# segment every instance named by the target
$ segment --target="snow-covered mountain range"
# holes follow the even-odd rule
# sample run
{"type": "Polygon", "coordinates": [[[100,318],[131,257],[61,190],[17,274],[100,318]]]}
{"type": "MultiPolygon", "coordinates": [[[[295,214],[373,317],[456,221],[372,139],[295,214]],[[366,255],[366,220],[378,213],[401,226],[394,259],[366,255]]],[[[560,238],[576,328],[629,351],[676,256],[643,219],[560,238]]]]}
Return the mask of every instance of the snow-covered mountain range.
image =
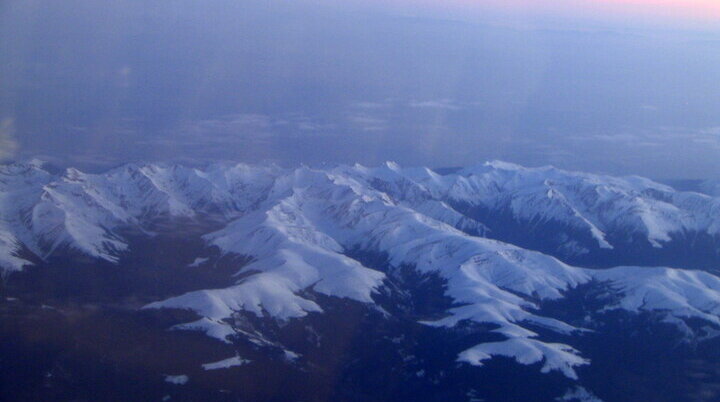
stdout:
{"type": "Polygon", "coordinates": [[[491,162],[442,176],[425,167],[404,169],[391,162],[379,168],[341,166],[327,170],[299,169],[282,169],[274,166],[214,165],[201,169],[162,164],[126,165],[101,174],[86,174],[72,168],[57,176],[43,170],[40,163],[2,165],[0,172],[2,264],[5,269],[19,269],[27,262],[18,257],[19,248],[24,247],[40,258],[50,257],[57,248],[69,247],[90,255],[112,261],[122,253],[126,245],[116,228],[131,227],[145,230],[158,220],[183,217],[228,222],[293,197],[304,188],[329,191],[339,188],[351,189],[360,198],[374,197],[388,206],[409,209],[469,234],[498,238],[479,217],[489,215],[487,221],[506,216],[529,231],[552,224],[561,229],[549,234],[548,241],[562,243],[557,252],[562,256],[581,255],[595,249],[611,250],[623,246],[651,246],[660,250],[678,238],[701,235],[720,239],[720,199],[695,193],[676,191],[669,187],[640,177],[613,177],[563,171],[551,167],[530,169],[502,162],[491,162]],[[317,180],[311,184],[302,180],[317,180]]]}
{"type": "Polygon", "coordinates": [[[403,269],[441,281],[440,296],[450,301],[438,314],[413,315],[424,326],[452,329],[471,323],[487,327],[494,339],[457,349],[455,361],[479,367],[497,356],[507,357],[523,365],[537,364],[542,373],[556,372],[578,381],[578,368],[593,364],[577,346],[556,341],[556,335],[570,337],[593,331],[591,319],[618,311],[629,314],[653,314],[677,330],[683,339],[698,342],[720,331],[720,279],[713,274],[720,263],[720,198],[682,191],[639,177],[613,177],[565,171],[549,167],[527,168],[499,161],[441,174],[426,168],[403,168],[391,162],[374,169],[358,165],[318,169],[220,164],[199,168],[161,164],[129,164],[97,175],[72,169],[52,174],[38,162],[0,166],[0,266],[6,276],[38,264],[79,255],[109,264],[121,264],[133,251],[133,239],[153,238],[190,224],[201,227],[205,248],[190,265],[210,267],[217,255],[244,257],[248,263],[238,264],[232,285],[226,287],[194,290],[143,305],[146,310],[182,309],[196,313],[196,318],[172,329],[197,330],[228,344],[242,339],[295,354],[262,328],[238,324],[238,316],[250,316],[283,323],[325,313],[327,300],[348,300],[391,317],[394,297],[420,292],[400,280],[403,269]],[[572,289],[599,288],[585,322],[568,321],[543,311],[543,305],[563,300],[572,289]],[[686,267],[670,257],[664,260],[664,250],[694,254],[686,267]],[[653,255],[652,264],[679,268],[635,266],[637,255],[653,255]]]}

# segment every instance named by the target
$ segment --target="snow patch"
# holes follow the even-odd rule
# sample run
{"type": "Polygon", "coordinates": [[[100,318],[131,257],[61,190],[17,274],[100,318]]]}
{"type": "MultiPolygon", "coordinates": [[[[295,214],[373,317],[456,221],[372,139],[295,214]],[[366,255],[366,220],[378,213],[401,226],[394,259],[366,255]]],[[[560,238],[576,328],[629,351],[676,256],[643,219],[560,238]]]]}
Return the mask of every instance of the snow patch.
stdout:
{"type": "Polygon", "coordinates": [[[561,402],[602,402],[602,400],[586,389],[580,386],[575,387],[567,390],[565,394],[561,397],[555,399],[556,401],[561,402]]]}
{"type": "Polygon", "coordinates": [[[190,267],[198,267],[205,263],[210,259],[206,257],[197,257],[192,263],[187,266],[190,267]]]}
{"type": "Polygon", "coordinates": [[[283,353],[284,357],[286,360],[291,362],[296,360],[300,358],[300,355],[292,351],[288,350],[283,350],[283,353]]]}
{"type": "Polygon", "coordinates": [[[529,365],[542,362],[541,372],[547,373],[553,370],[559,370],[566,376],[572,379],[578,379],[574,367],[589,364],[589,360],[581,358],[578,351],[567,345],[555,343],[545,343],[531,339],[509,339],[505,341],[480,344],[461,353],[457,361],[465,362],[475,366],[482,366],[484,361],[496,356],[501,356],[513,358],[520,364],[529,365]]]}
{"type": "Polygon", "coordinates": [[[172,384],[178,385],[182,385],[186,384],[189,380],[189,377],[186,375],[166,375],[165,377],[165,381],[172,384]]]}
{"type": "Polygon", "coordinates": [[[237,356],[211,363],[203,364],[202,366],[204,370],[212,370],[223,369],[240,366],[247,364],[251,362],[250,360],[244,359],[238,356],[237,356]]]}
{"type": "Polygon", "coordinates": [[[236,331],[228,324],[219,320],[214,320],[207,317],[204,317],[199,320],[194,322],[176,325],[171,328],[173,330],[178,330],[199,331],[204,333],[208,336],[226,343],[233,343],[228,340],[228,337],[236,334],[236,331]]]}

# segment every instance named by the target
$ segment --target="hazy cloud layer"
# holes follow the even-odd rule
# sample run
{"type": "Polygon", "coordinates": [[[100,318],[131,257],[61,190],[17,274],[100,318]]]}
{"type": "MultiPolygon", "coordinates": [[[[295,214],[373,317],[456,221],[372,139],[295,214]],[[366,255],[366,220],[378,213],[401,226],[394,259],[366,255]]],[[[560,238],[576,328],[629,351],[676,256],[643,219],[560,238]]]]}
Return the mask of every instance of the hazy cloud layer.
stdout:
{"type": "Polygon", "coordinates": [[[0,121],[0,161],[7,160],[13,157],[18,149],[18,145],[16,140],[14,136],[14,122],[12,118],[7,118],[0,121]]]}
{"type": "MultiPolygon", "coordinates": [[[[516,15],[510,20],[475,22],[408,15],[403,9],[378,6],[371,10],[338,2],[187,1],[120,1],[103,4],[88,0],[61,2],[30,0],[0,7],[0,116],[14,116],[15,138],[21,147],[16,157],[43,155],[69,163],[100,166],[141,159],[276,161],[283,164],[353,162],[376,164],[389,159],[407,165],[458,166],[493,158],[531,165],[555,164],[565,168],[640,174],[657,177],[714,178],[720,170],[720,153],[716,141],[720,118],[720,32],[708,30],[665,30],[557,19],[543,23],[516,15]]],[[[4,144],[6,158],[13,147],[4,144]]]]}

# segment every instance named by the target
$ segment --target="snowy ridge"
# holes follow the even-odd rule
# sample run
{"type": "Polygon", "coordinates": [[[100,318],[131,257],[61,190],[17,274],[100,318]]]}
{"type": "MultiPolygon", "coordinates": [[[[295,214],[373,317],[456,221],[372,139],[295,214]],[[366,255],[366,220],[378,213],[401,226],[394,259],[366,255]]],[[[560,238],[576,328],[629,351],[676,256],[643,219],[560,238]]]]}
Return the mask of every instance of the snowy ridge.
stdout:
{"type": "Polygon", "coordinates": [[[102,174],[87,174],[71,168],[59,176],[54,176],[35,165],[15,164],[3,166],[0,172],[0,262],[5,269],[17,270],[29,262],[17,258],[21,244],[43,260],[62,250],[69,248],[114,263],[128,246],[126,240],[117,232],[117,228],[132,227],[145,231],[156,220],[184,217],[191,218],[200,213],[204,219],[216,217],[224,220],[250,209],[264,197],[281,169],[274,167],[262,167],[214,165],[203,171],[175,165],[126,165],[102,174]]]}
{"type": "Polygon", "coordinates": [[[121,228],[132,227],[151,236],[154,222],[179,218],[194,220],[210,219],[224,227],[203,237],[208,246],[216,246],[225,253],[250,257],[252,261],[240,269],[233,287],[195,291],[150,304],[144,308],[175,308],[196,311],[200,319],[173,327],[179,330],[198,330],[227,343],[234,336],[251,336],[233,327],[231,318],[240,311],[285,322],[324,310],[312,293],[352,300],[371,305],[387,276],[348,256],[348,250],[362,250],[387,255],[389,268],[409,266],[422,273],[434,273],[446,283],[445,294],[456,303],[444,317],[423,322],[431,326],[454,327],[464,320],[491,325],[505,340],[480,344],[459,353],[457,360],[477,366],[494,356],[510,357],[522,364],[540,364],[542,372],[558,371],[570,378],[577,378],[576,367],[591,363],[573,346],[543,340],[533,327],[570,335],[584,330],[539,313],[539,301],[563,299],[567,290],[595,281],[607,283],[618,298],[603,310],[652,311],[679,325],[691,317],[720,328],[720,279],[707,273],[663,268],[622,267],[603,270],[576,268],[547,255],[482,237],[488,228],[451,206],[459,202],[483,206],[493,211],[509,210],[519,219],[560,222],[588,233],[601,248],[612,248],[608,234],[621,230],[643,235],[654,247],[662,247],[673,233],[691,230],[720,234],[720,200],[693,193],[679,193],[643,178],[616,178],[561,171],[553,168],[528,169],[506,163],[494,162],[443,176],[428,169],[403,169],[393,163],[377,168],[343,166],[326,170],[220,165],[199,169],[173,165],[127,165],[102,174],[89,175],[71,168],[57,177],[34,165],[7,165],[0,170],[0,264],[8,270],[17,270],[30,263],[19,256],[22,248],[42,259],[69,248],[114,263],[129,249],[121,228]]]}
{"type": "MultiPolygon", "coordinates": [[[[151,305],[149,307],[164,307],[191,308],[204,316],[218,321],[229,317],[233,311],[246,310],[261,316],[266,314],[281,320],[305,316],[308,312],[321,312],[321,307],[314,302],[300,297],[296,293],[311,287],[317,292],[332,296],[345,297],[365,303],[372,302],[371,294],[383,282],[384,274],[364,267],[358,262],[342,254],[342,247],[332,238],[316,229],[299,207],[303,201],[300,195],[305,189],[311,188],[312,181],[322,174],[299,169],[294,175],[295,180],[292,194],[263,211],[251,213],[233,222],[226,229],[207,235],[206,240],[227,252],[253,256],[254,261],[244,268],[242,272],[260,272],[243,280],[235,287],[223,290],[194,292],[151,305]]],[[[287,183],[283,182],[275,190],[280,194],[285,194],[287,183]]]]}
{"type": "Polygon", "coordinates": [[[383,166],[376,168],[368,168],[358,164],[352,167],[340,167],[332,171],[333,175],[351,178],[366,187],[377,189],[398,204],[406,206],[424,215],[448,224],[463,231],[473,234],[483,234],[488,231],[487,227],[483,224],[462,214],[440,199],[436,198],[431,192],[429,187],[413,180],[412,176],[424,175],[433,176],[438,176],[427,168],[412,168],[405,171],[398,165],[392,162],[388,162],[383,166]]]}
{"type": "Polygon", "coordinates": [[[436,199],[449,200],[484,207],[492,211],[509,211],[517,219],[528,221],[550,221],[559,222],[587,233],[595,239],[599,248],[613,248],[606,236],[612,233],[636,233],[642,235],[655,247],[662,247],[672,234],[687,231],[707,232],[712,235],[720,234],[719,200],[696,193],[680,193],[667,186],[639,177],[627,177],[621,178],[564,171],[550,167],[536,168],[526,168],[502,162],[490,162],[471,168],[464,169],[454,174],[441,176],[426,170],[408,169],[406,175],[425,187],[436,199]]]}
{"type": "MultiPolygon", "coordinates": [[[[72,248],[92,256],[113,262],[126,250],[127,242],[118,232],[118,227],[131,226],[151,232],[151,224],[157,220],[180,218],[213,219],[224,223],[259,208],[266,199],[277,199],[286,189],[276,185],[276,181],[287,180],[294,172],[271,166],[216,164],[202,169],[163,164],[125,165],[102,174],[86,174],[71,168],[61,175],[48,174],[38,163],[3,165],[0,174],[0,262],[5,269],[19,270],[27,261],[17,258],[22,247],[44,260],[57,251],[72,248]]],[[[586,234],[593,239],[597,248],[613,249],[610,238],[644,237],[653,247],[662,247],[676,235],[699,232],[720,238],[720,200],[696,193],[676,192],[669,187],[638,177],[619,178],[563,171],[555,168],[526,168],[502,162],[491,162],[447,175],[440,175],[426,168],[402,168],[392,162],[377,168],[367,168],[359,165],[338,167],[324,172],[353,182],[355,186],[374,191],[394,203],[473,235],[486,235],[489,231],[485,224],[457,210],[457,204],[481,207],[492,213],[509,213],[521,223],[533,226],[540,222],[554,222],[586,234]]],[[[570,239],[564,242],[569,254],[587,253],[585,246],[570,239]]]]}
{"type": "Polygon", "coordinates": [[[23,245],[32,252],[39,253],[39,249],[35,235],[31,229],[26,226],[27,222],[33,219],[33,208],[40,200],[43,187],[50,182],[54,177],[34,164],[14,164],[10,165],[0,166],[0,267],[8,271],[15,271],[20,270],[26,265],[30,265],[30,261],[19,256],[23,245]]]}
{"type": "Polygon", "coordinates": [[[666,268],[619,267],[614,269],[593,271],[594,278],[601,281],[606,281],[618,287],[618,291],[625,295],[616,305],[607,306],[607,309],[621,309],[631,311],[667,311],[673,316],[679,318],[700,318],[720,326],[720,278],[702,271],[690,271],[666,268]]]}
{"type": "Polygon", "coordinates": [[[481,366],[483,360],[487,360],[495,356],[513,357],[518,363],[528,365],[543,361],[541,372],[547,373],[553,370],[561,370],[565,376],[577,380],[577,375],[571,367],[589,364],[588,360],[581,358],[578,351],[568,345],[553,343],[545,343],[531,339],[511,339],[505,341],[481,344],[463,352],[458,356],[458,361],[465,362],[477,366],[481,366]]]}
{"type": "Polygon", "coordinates": [[[676,318],[701,318],[717,324],[717,305],[711,302],[720,300],[718,279],[708,274],[657,268],[621,268],[598,271],[571,267],[551,257],[491,240],[471,236],[392,201],[387,196],[344,176],[304,169],[294,173],[292,180],[282,184],[292,189],[289,196],[278,201],[264,212],[251,214],[234,222],[227,228],[207,236],[207,240],[228,252],[254,256],[257,260],[245,268],[242,272],[260,272],[244,279],[236,286],[228,289],[194,292],[147,306],[151,308],[173,307],[191,309],[217,322],[230,318],[235,311],[242,310],[283,319],[300,317],[309,312],[321,312],[321,306],[296,294],[301,290],[310,288],[321,293],[371,303],[371,293],[382,281],[382,275],[343,255],[343,250],[358,247],[387,253],[391,266],[410,265],[423,272],[435,272],[447,281],[447,294],[462,306],[450,310],[446,318],[426,324],[451,327],[464,320],[495,324],[498,332],[507,337],[506,341],[479,345],[460,354],[459,360],[477,365],[494,355],[513,357],[521,364],[543,363],[543,372],[558,370],[571,378],[577,378],[573,367],[589,363],[570,345],[542,342],[528,326],[539,326],[566,334],[581,330],[563,322],[536,314],[533,299],[560,299],[564,291],[595,279],[606,282],[619,289],[622,302],[611,308],[622,308],[630,311],[661,310],[676,318]]]}

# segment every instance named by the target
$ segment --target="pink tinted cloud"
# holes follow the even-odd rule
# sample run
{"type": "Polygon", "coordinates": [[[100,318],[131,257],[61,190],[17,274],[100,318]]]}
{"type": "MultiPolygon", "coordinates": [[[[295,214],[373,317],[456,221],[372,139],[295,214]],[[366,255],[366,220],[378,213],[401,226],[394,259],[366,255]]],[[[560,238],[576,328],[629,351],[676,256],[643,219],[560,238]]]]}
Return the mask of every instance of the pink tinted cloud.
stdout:
{"type": "MultiPolygon", "coordinates": [[[[599,8],[604,8],[612,12],[619,13],[642,14],[665,16],[690,17],[697,18],[720,18],[720,0],[594,0],[586,2],[599,8]]],[[[582,0],[577,3],[585,3],[582,0]]]]}
{"type": "Polygon", "coordinates": [[[547,13],[565,15],[584,15],[599,14],[599,16],[620,17],[655,17],[685,19],[689,18],[696,19],[720,21],[720,0],[371,0],[379,3],[383,3],[396,6],[441,8],[449,11],[456,10],[465,10],[469,12],[491,9],[502,11],[510,11],[526,13],[547,13]]]}

